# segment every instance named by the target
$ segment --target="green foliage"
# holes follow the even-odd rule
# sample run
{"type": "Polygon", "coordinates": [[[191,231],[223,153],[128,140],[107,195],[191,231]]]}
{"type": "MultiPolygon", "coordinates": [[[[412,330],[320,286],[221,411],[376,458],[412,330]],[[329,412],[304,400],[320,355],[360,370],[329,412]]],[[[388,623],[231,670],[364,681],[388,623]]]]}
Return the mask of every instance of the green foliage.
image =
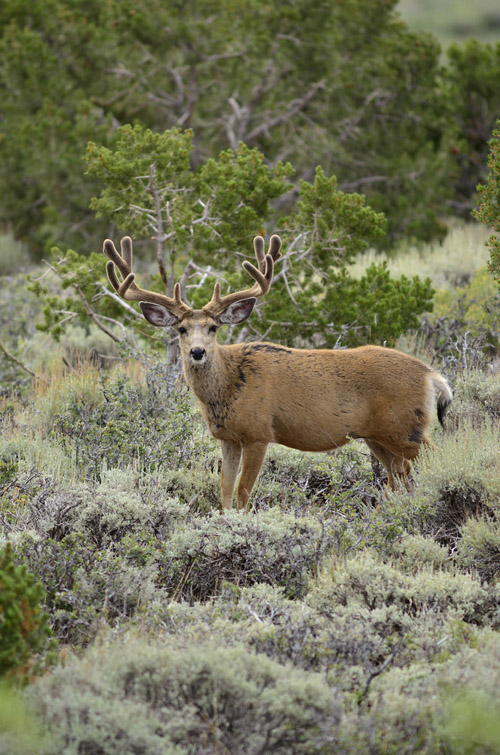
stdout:
{"type": "Polygon", "coordinates": [[[469,370],[457,376],[454,393],[454,398],[447,419],[451,426],[470,425],[478,429],[489,420],[496,424],[500,416],[500,372],[483,372],[479,370],[469,370]]]}
{"type": "Polygon", "coordinates": [[[155,200],[163,206],[168,202],[173,227],[185,225],[183,193],[189,192],[189,160],[192,147],[191,132],[174,129],[158,134],[137,126],[124,126],[118,132],[113,145],[113,150],[98,146],[92,142],[87,145],[86,161],[88,165],[87,174],[102,179],[106,185],[99,198],[94,197],[90,207],[96,211],[97,217],[105,217],[112,220],[118,227],[127,229],[132,236],[145,236],[151,232],[146,210],[152,207],[155,200]]]}
{"type": "MultiPolygon", "coordinates": [[[[151,286],[172,295],[177,263],[190,266],[211,264],[214,255],[216,269],[235,268],[234,248],[251,248],[250,241],[270,214],[270,202],[288,190],[286,179],[292,168],[279,162],[272,170],[265,165],[262,153],[242,144],[235,150],[225,150],[217,159],[209,159],[196,172],[189,166],[192,148],[192,133],[175,128],[158,134],[139,126],[123,126],[118,132],[112,149],[89,143],[87,153],[88,173],[104,181],[106,187],[91,202],[98,216],[104,216],[138,238],[152,236],[156,239],[156,257],[159,279],[151,286]]],[[[53,248],[51,263],[63,290],[72,289],[72,297],[56,296],[38,281],[30,282],[29,289],[42,298],[44,322],[37,326],[57,338],[75,317],[84,323],[90,315],[107,334],[109,318],[128,321],[140,335],[150,335],[153,329],[109,297],[95,297],[105,280],[103,256],[96,254],[80,255],[70,249],[63,257],[58,248],[53,248]]],[[[201,296],[195,292],[193,298],[196,302],[201,296]]],[[[121,342],[126,346],[127,338],[122,335],[121,342]]]]}
{"type": "MultiPolygon", "coordinates": [[[[23,247],[20,243],[15,244],[9,235],[0,235],[0,256],[2,256],[2,248],[6,248],[4,277],[0,279],[0,342],[8,352],[33,369],[36,346],[33,339],[36,334],[36,322],[40,315],[40,307],[36,297],[26,291],[26,275],[19,269],[19,265],[24,266],[24,256],[23,247]]],[[[8,357],[0,347],[0,395],[9,396],[14,388],[18,395],[31,386],[32,378],[21,366],[8,357]]],[[[0,269],[3,264],[0,259],[0,269]]]]}
{"type": "Polygon", "coordinates": [[[45,596],[41,586],[28,571],[24,564],[17,564],[11,548],[7,546],[0,553],[0,676],[24,678],[33,673],[41,664],[35,661],[36,655],[44,652],[53,647],[49,640],[51,633],[48,615],[41,609],[45,596]]]}
{"type": "Polygon", "coordinates": [[[440,615],[458,618],[470,624],[485,624],[498,621],[497,607],[499,595],[497,590],[492,593],[483,587],[478,580],[467,574],[456,574],[423,566],[415,574],[403,574],[400,569],[389,562],[381,563],[374,553],[365,550],[344,562],[335,557],[326,563],[316,587],[308,597],[310,603],[327,616],[335,616],[342,612],[342,607],[367,609],[381,620],[385,609],[387,618],[408,630],[409,622],[402,617],[421,617],[432,612],[434,623],[440,615]]]}
{"type": "Polygon", "coordinates": [[[410,329],[418,327],[420,315],[433,309],[432,299],[434,292],[429,278],[422,280],[416,276],[411,279],[404,276],[396,279],[392,278],[385,264],[370,266],[362,278],[356,279],[352,277],[344,270],[339,273],[330,270],[327,280],[325,296],[318,316],[323,319],[330,317],[337,326],[326,340],[326,346],[333,346],[340,335],[347,346],[356,346],[365,343],[383,343],[394,347],[399,336],[410,329]]]}
{"type": "Polygon", "coordinates": [[[141,238],[153,234],[157,241],[157,255],[165,255],[165,263],[170,277],[177,257],[192,258],[197,262],[205,262],[217,249],[220,267],[229,261],[237,248],[247,243],[270,214],[270,202],[288,190],[286,178],[293,171],[289,164],[277,163],[272,170],[264,163],[263,155],[256,149],[251,149],[241,142],[237,149],[222,151],[218,157],[207,160],[197,171],[191,170],[192,133],[175,128],[157,134],[140,126],[126,126],[119,130],[112,150],[89,143],[87,150],[88,173],[101,179],[106,184],[99,197],[94,197],[90,206],[101,216],[105,216],[132,235],[141,238]]]}
{"type": "MultiPolygon", "coordinates": [[[[477,210],[473,213],[476,218],[489,226],[496,232],[500,232],[500,215],[499,211],[500,205],[500,121],[497,121],[497,129],[493,131],[493,136],[489,143],[490,151],[488,161],[489,174],[487,182],[479,186],[480,202],[477,210]]],[[[492,235],[488,242],[490,253],[489,269],[500,285],[500,236],[492,235]]]]}
{"type": "Polygon", "coordinates": [[[459,546],[459,562],[467,567],[475,570],[483,579],[491,582],[496,580],[500,572],[500,518],[497,513],[496,518],[486,517],[482,519],[470,518],[465,524],[461,533],[462,537],[459,546]]]}
{"type": "Polygon", "coordinates": [[[418,325],[418,315],[431,309],[433,292],[429,279],[422,281],[417,277],[392,279],[385,265],[371,265],[361,279],[353,278],[346,269],[356,256],[366,249],[370,238],[376,239],[385,233],[385,218],[366,205],[364,197],[357,194],[347,194],[338,189],[335,176],[328,178],[321,168],[317,168],[314,183],[301,181],[297,212],[286,219],[285,248],[297,245],[296,262],[294,256],[290,257],[292,267],[288,277],[289,286],[293,280],[294,303],[292,307],[285,285],[278,281],[266,297],[264,315],[268,312],[272,323],[271,336],[289,344],[313,342],[317,345],[332,347],[341,339],[345,345],[354,346],[369,342],[386,342],[392,346],[401,333],[418,325]]]}
{"type": "Polygon", "coordinates": [[[500,302],[500,296],[494,280],[485,265],[477,269],[464,285],[457,285],[453,291],[441,291],[436,295],[435,304],[436,315],[447,318],[454,336],[459,332],[462,337],[467,333],[470,342],[483,340],[482,349],[485,357],[490,356],[500,350],[500,321],[498,306],[500,302]]]}
{"type": "Polygon", "coordinates": [[[27,265],[29,260],[28,251],[25,245],[15,239],[11,233],[2,233],[0,236],[0,276],[17,273],[20,267],[27,265]]]}
{"type": "MultiPolygon", "coordinates": [[[[134,540],[121,545],[98,549],[81,532],[67,534],[59,540],[47,536],[42,540],[31,537],[22,538],[16,546],[16,553],[29,567],[42,583],[46,594],[46,603],[51,615],[54,633],[59,640],[78,646],[84,645],[94,639],[102,623],[106,621],[113,625],[129,619],[146,603],[153,601],[156,591],[155,585],[156,569],[138,558],[140,550],[134,540]]],[[[55,530],[56,537],[60,537],[60,532],[55,530]]]]}
{"type": "MultiPolygon", "coordinates": [[[[95,253],[88,255],[80,255],[69,248],[64,255],[58,248],[54,247],[51,253],[51,265],[60,280],[60,291],[56,291],[41,283],[39,279],[33,279],[32,273],[27,276],[28,284],[27,289],[42,300],[42,309],[43,321],[37,322],[36,329],[44,332],[48,332],[56,341],[60,341],[61,336],[70,323],[76,321],[84,326],[88,332],[90,324],[89,315],[91,311],[90,302],[96,294],[96,282],[102,281],[102,255],[95,253]],[[61,295],[67,288],[71,289],[71,294],[66,296],[61,295]],[[67,316],[71,313],[70,320],[67,316]]],[[[104,317],[114,314],[117,308],[110,306],[110,302],[105,301],[101,309],[104,317]]]]}
{"type": "MultiPolygon", "coordinates": [[[[475,747],[473,738],[475,733],[479,744],[490,745],[489,733],[494,727],[487,724],[487,714],[498,707],[499,695],[497,675],[499,656],[498,638],[489,633],[480,633],[473,644],[463,643],[461,652],[429,664],[415,664],[404,669],[393,668],[373,679],[373,692],[370,696],[370,706],[354,715],[348,713],[342,730],[345,752],[363,753],[370,746],[380,752],[395,752],[409,754],[413,752],[439,753],[446,752],[493,752],[497,751],[475,747]],[[480,731],[472,732],[469,726],[477,715],[476,705],[469,710],[471,714],[460,721],[454,721],[454,713],[463,710],[460,701],[471,700],[478,694],[475,690],[480,690],[479,700],[489,700],[483,721],[487,727],[484,731],[484,739],[480,731]],[[462,751],[456,737],[461,730],[464,735],[462,751]]],[[[468,631],[458,622],[449,632],[456,635],[463,633],[466,641],[468,631]]]]}
{"type": "Polygon", "coordinates": [[[402,571],[409,574],[416,573],[423,567],[439,570],[445,570],[450,563],[450,557],[447,549],[443,546],[431,539],[423,536],[419,534],[415,535],[410,535],[405,533],[401,539],[395,541],[391,549],[391,557],[400,567],[402,571]]]}
{"type": "MultiPolygon", "coordinates": [[[[28,432],[6,437],[0,441],[0,471],[7,483],[19,472],[26,472],[39,462],[47,474],[56,471],[61,476],[95,479],[110,467],[133,467],[140,471],[163,470],[173,463],[190,465],[194,455],[205,451],[201,437],[201,418],[192,411],[190,398],[186,388],[178,381],[178,372],[163,364],[147,364],[144,373],[137,364],[129,372],[125,369],[98,373],[92,365],[85,365],[64,377],[55,373],[50,385],[37,396],[35,413],[30,417],[31,426],[44,435],[41,443],[28,432]]],[[[207,444],[213,452],[213,442],[207,444]]]]}
{"type": "Polygon", "coordinates": [[[307,239],[306,245],[310,248],[308,262],[321,268],[333,263],[338,267],[351,263],[355,256],[367,248],[370,238],[375,239],[384,235],[386,230],[385,216],[381,213],[376,213],[369,207],[365,205],[365,198],[358,194],[346,194],[338,189],[336,176],[327,177],[322,167],[317,166],[313,184],[301,179],[299,199],[296,213],[288,221],[295,235],[304,234],[307,239]]]}

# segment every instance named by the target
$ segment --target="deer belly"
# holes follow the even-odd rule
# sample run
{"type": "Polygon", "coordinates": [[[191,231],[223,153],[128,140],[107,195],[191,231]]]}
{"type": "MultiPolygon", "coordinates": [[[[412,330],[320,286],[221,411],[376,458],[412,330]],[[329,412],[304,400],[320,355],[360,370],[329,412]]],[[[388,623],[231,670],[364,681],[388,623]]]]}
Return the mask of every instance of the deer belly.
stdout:
{"type": "Polygon", "coordinates": [[[278,413],[273,415],[274,442],[304,451],[327,451],[340,447],[349,441],[349,432],[341,416],[335,416],[333,413],[326,417],[317,413],[310,407],[297,407],[294,413],[284,417],[278,413]]]}

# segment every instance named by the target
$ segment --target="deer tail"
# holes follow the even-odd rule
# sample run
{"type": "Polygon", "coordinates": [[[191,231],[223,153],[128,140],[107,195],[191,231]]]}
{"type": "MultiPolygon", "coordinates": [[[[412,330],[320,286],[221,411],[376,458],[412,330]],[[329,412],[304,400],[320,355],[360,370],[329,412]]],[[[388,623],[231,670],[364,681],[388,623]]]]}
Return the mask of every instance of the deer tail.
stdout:
{"type": "Polygon", "coordinates": [[[435,372],[432,375],[432,381],[437,394],[437,415],[440,423],[444,428],[444,417],[453,397],[452,391],[448,383],[443,376],[435,372]]]}

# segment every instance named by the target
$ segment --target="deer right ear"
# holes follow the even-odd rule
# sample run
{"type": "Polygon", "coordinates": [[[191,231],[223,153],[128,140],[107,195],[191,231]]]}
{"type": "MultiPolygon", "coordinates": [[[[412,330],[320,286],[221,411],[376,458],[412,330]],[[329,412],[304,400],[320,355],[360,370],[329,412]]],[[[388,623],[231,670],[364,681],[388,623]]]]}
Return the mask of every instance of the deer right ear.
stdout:
{"type": "Polygon", "coordinates": [[[178,318],[164,307],[157,304],[141,301],[139,305],[146,320],[151,324],[158,327],[175,326],[178,322],[178,318]]]}

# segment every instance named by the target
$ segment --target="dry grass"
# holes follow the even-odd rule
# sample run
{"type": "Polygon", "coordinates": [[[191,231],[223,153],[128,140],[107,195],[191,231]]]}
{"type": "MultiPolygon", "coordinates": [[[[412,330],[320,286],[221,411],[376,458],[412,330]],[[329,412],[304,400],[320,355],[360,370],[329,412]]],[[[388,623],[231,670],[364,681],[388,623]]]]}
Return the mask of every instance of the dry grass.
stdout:
{"type": "Polygon", "coordinates": [[[434,242],[424,246],[409,246],[401,249],[397,255],[391,256],[370,250],[360,258],[350,269],[354,276],[361,277],[370,264],[386,261],[391,274],[396,278],[405,275],[409,277],[417,275],[423,278],[430,277],[435,288],[452,290],[468,281],[476,270],[487,263],[489,252],[485,244],[491,233],[484,225],[474,224],[453,223],[442,243],[434,242]]]}
{"type": "Polygon", "coordinates": [[[441,0],[437,2],[433,0],[400,0],[396,8],[412,30],[420,30],[430,32],[446,47],[453,42],[461,42],[473,36],[481,41],[494,43],[498,41],[499,33],[500,16],[498,0],[478,0],[472,3],[467,0],[441,0]]]}

